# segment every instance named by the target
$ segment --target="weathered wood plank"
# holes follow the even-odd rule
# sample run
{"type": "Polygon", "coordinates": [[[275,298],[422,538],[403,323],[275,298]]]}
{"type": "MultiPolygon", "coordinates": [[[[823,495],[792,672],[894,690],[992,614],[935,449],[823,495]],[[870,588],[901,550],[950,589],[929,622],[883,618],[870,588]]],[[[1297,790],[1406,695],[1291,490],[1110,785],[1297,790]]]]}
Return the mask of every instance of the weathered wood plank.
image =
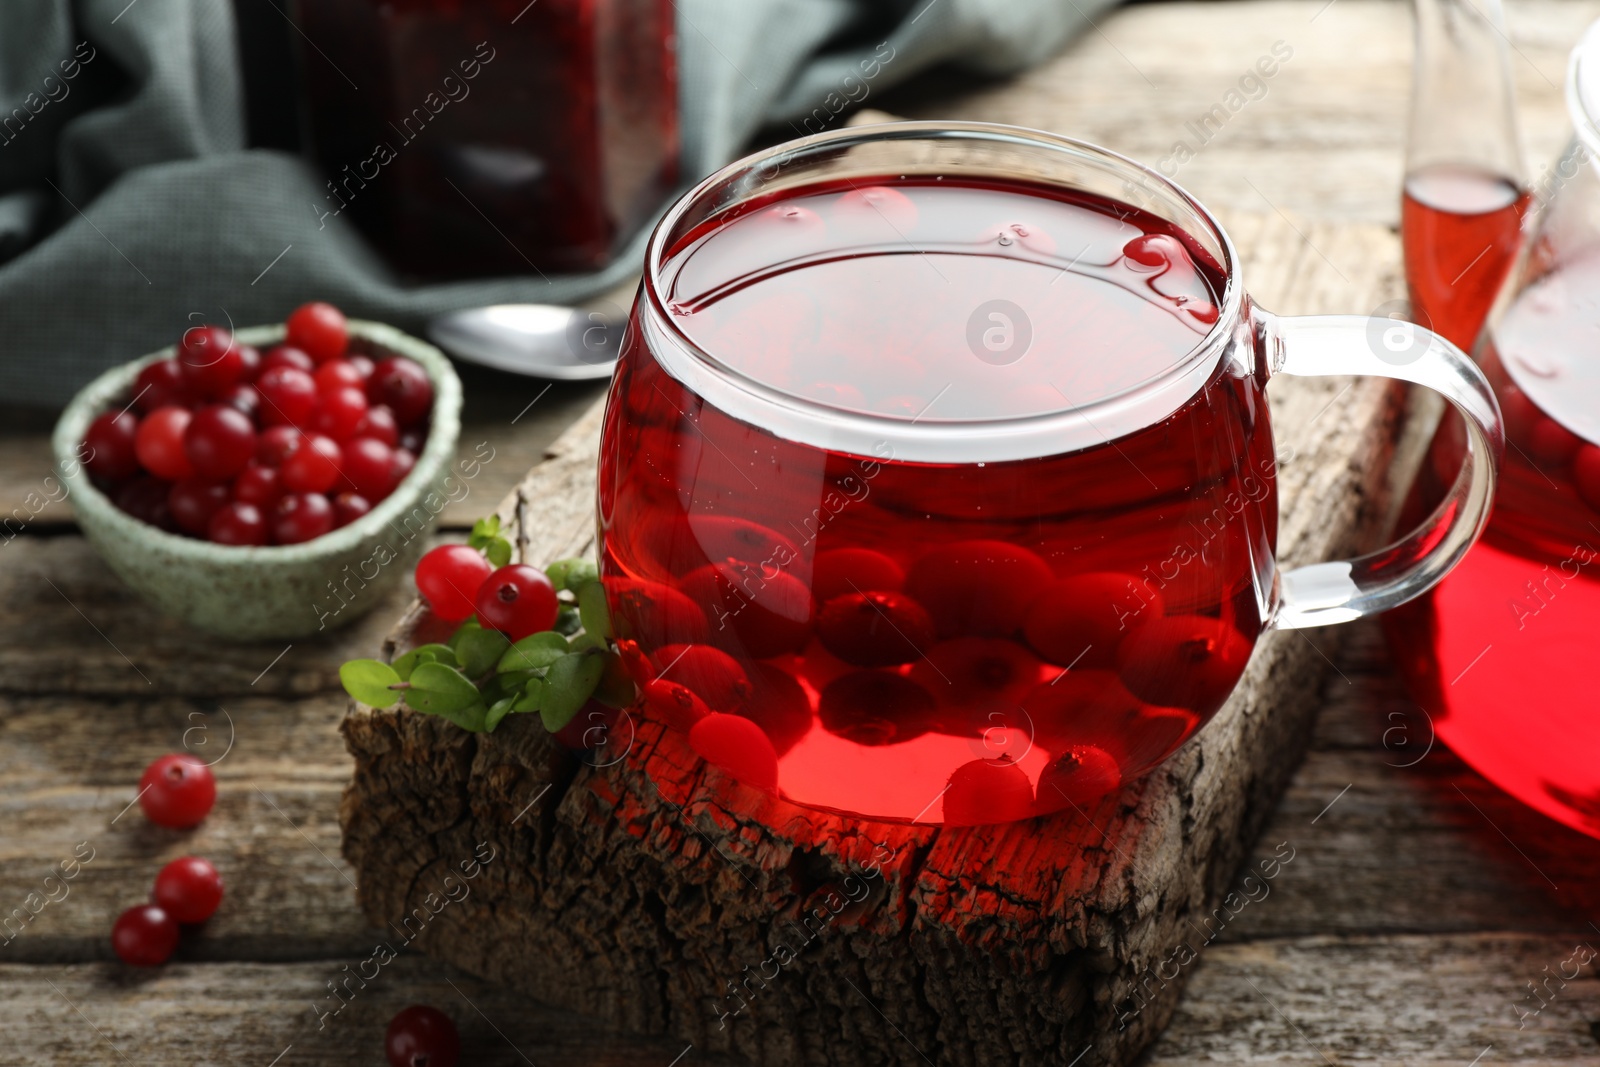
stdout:
{"type": "MultiPolygon", "coordinates": [[[[988,1062],[994,1027],[1029,1061],[1066,1063],[1091,1044],[1094,1062],[1125,1061],[1163,1025],[1179,986],[1164,986],[1119,1029],[1137,976],[1178,943],[1185,925],[1215,906],[1304,745],[1313,703],[1302,698],[1330,662],[1306,635],[1272,635],[1259,648],[1241,691],[1210,727],[1168,766],[1092,814],[960,833],[829,818],[744,793],[736,803],[674,738],[640,722],[626,759],[599,769],[575,766],[536,725],[512,719],[491,737],[471,737],[424,716],[359,709],[344,725],[358,768],[343,809],[346,854],[360,873],[362,906],[379,923],[411,907],[407,885],[536,799],[536,813],[507,840],[520,862],[498,873],[495,893],[430,934],[427,949],[467,968],[622,1026],[668,1033],[777,1064],[856,1062],[908,1063],[927,1046],[948,1062],[988,1062]],[[747,1015],[726,995],[787,936],[781,921],[802,915],[819,894],[881,862],[884,896],[864,903],[832,940],[824,939],[747,1015]],[[819,1016],[847,1035],[846,1046],[822,1038],[819,1016]]],[[[1399,394],[1382,383],[1285,380],[1272,389],[1281,453],[1282,552],[1291,561],[1325,558],[1373,537],[1384,516],[1399,394]]],[[[1382,229],[1296,225],[1282,216],[1233,214],[1236,239],[1260,298],[1284,311],[1348,310],[1393,292],[1393,237],[1382,229]],[[1333,265],[1323,244],[1362,266],[1351,276],[1333,265]]],[[[526,501],[587,488],[595,443],[592,428],[581,428],[560,443],[584,461],[536,469],[502,512],[518,519],[528,559],[545,560],[587,540],[587,519],[534,517],[526,501]]]]}
{"type": "MultiPolygon", "coordinates": [[[[971,118],[1043,128],[1105,145],[1156,167],[1165,161],[1180,183],[1212,207],[1267,212],[1275,207],[1299,216],[1392,225],[1397,224],[1412,57],[1412,5],[1391,0],[1225,0],[1217,3],[1135,4],[1098,20],[1098,28],[1059,56],[1011,81],[988,83],[957,75],[930,78],[871,99],[872,105],[919,119],[971,118]],[[1204,142],[1194,129],[1218,105],[1226,116],[1204,142]],[[1186,163],[1173,149],[1183,141],[1195,155],[1186,163]],[[1265,58],[1274,75],[1260,79],[1257,64],[1265,58]],[[1272,53],[1277,41],[1293,53],[1286,60],[1272,53]]],[[[1600,9],[1592,0],[1522,0],[1506,5],[1519,110],[1532,176],[1542,173],[1571,136],[1562,93],[1568,51],[1600,9]]],[[[1328,253],[1348,274],[1349,264],[1328,253]]]]}
{"type": "Polygon", "coordinates": [[[1560,938],[1491,933],[1427,937],[1312,938],[1219,946],[1206,953],[1168,1032],[1155,1043],[1143,1067],[1172,1067],[1204,1063],[1352,1063],[1387,1065],[1497,1063],[1538,1064],[1598,1064],[1600,1057],[1593,1021],[1600,1018],[1600,984],[1592,964],[1577,966],[1600,946],[1600,938],[1590,931],[1560,938]],[[1537,1000],[1529,982],[1541,986],[1537,1000]]]}
{"type": "MultiPolygon", "coordinates": [[[[301,1067],[383,1063],[384,1030],[392,1015],[410,1003],[430,1003],[451,1016],[462,1034],[462,1063],[485,1067],[641,1067],[666,1067],[687,1050],[681,1042],[605,1032],[593,1020],[548,1007],[411,953],[381,965],[373,963],[373,943],[356,953],[296,964],[235,963],[179,964],[133,976],[113,965],[44,966],[0,965],[0,1017],[7,1021],[6,1063],[81,1065],[181,1063],[301,1067]],[[328,983],[339,983],[345,1007],[335,1016],[328,983]]],[[[716,1064],[729,1061],[697,1051],[683,1062],[716,1064]]]]}

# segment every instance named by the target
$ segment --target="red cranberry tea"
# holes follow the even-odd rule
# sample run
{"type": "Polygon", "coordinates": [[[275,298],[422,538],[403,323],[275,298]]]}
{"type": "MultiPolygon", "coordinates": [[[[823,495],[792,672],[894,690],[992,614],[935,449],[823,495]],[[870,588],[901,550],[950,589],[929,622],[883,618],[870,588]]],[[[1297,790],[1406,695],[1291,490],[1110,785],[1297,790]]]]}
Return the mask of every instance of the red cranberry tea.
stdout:
{"type": "Polygon", "coordinates": [[[1407,282],[1418,321],[1470,352],[1492,303],[1511,266],[1519,247],[1522,222],[1531,196],[1503,176],[1479,169],[1435,164],[1418,170],[1407,177],[1402,202],[1402,231],[1407,282]]]}
{"type": "Polygon", "coordinates": [[[297,0],[293,12],[306,45],[301,55],[312,141],[329,182],[318,216],[349,213],[399,268],[420,276],[471,276],[596,268],[649,218],[676,183],[679,145],[672,0],[586,0],[582,3],[520,0],[297,0]]]}
{"type": "MultiPolygon", "coordinates": [[[[1600,748],[1600,720],[1594,710],[1595,636],[1600,627],[1600,366],[1593,357],[1600,316],[1600,258],[1570,261],[1526,287],[1485,335],[1479,356],[1502,404],[1510,446],[1490,528],[1481,541],[1433,593],[1394,614],[1388,628],[1403,672],[1442,740],[1487,777],[1536,808],[1576,828],[1600,837],[1600,771],[1593,757],[1600,748]]],[[[1463,449],[1458,424],[1445,420],[1409,506],[1418,513],[1441,498],[1463,449]]]]}
{"type": "Polygon", "coordinates": [[[751,385],[829,418],[881,421],[884,438],[871,447],[837,451],[782,436],[721,411],[661,369],[637,311],[611,399],[601,473],[602,569],[619,638],[637,643],[647,714],[682,732],[702,757],[798,804],[879,818],[949,824],[999,822],[1096,802],[1165,758],[1215,712],[1240,677],[1264,621],[1277,527],[1270,423],[1258,381],[1220,369],[1172,415],[1139,431],[1062,453],[986,461],[977,442],[970,462],[929,461],[896,430],[916,423],[995,424],[1084,407],[1124,393],[1181,363],[1215,324],[1225,276],[1213,259],[1171,224],[1119,202],[1018,182],[889,178],[801,187],[701,225],[668,251],[660,295],[681,334],[751,385]]]}

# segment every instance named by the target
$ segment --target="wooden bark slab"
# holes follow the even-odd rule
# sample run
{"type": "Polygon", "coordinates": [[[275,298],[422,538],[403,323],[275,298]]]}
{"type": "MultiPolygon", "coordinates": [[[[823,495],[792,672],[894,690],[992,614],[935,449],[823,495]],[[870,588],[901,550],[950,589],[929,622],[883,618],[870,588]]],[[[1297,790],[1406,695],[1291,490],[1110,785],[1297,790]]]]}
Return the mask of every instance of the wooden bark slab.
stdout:
{"type": "MultiPolygon", "coordinates": [[[[467,904],[429,925],[416,944],[461,968],[633,1030],[676,1034],[703,1049],[735,1051],[764,1064],[1125,1062],[1151,1041],[1170,1016],[1195,952],[1223,928],[1255,880],[1236,885],[1238,866],[1303,752],[1334,634],[1274,634],[1260,644],[1240,690],[1208,728],[1158,772],[1091,811],[967,831],[879,824],[815,814],[736,786],[651,725],[629,723],[608,766],[577,765],[533,722],[515,717],[490,736],[470,736],[435,718],[355,707],[343,725],[357,771],[342,808],[345,856],[358,873],[360,903],[376,924],[398,924],[484,839],[507,854],[467,904]]],[[[1378,382],[1282,380],[1271,389],[1280,444],[1283,554],[1292,563],[1346,554],[1371,543],[1385,516],[1402,394],[1378,382]]],[[[1368,311],[1393,294],[1393,236],[1376,228],[1310,226],[1279,215],[1233,217],[1247,281],[1263,304],[1287,311],[1368,311]]],[[[503,507],[524,558],[535,563],[593,548],[592,493],[600,414],[598,407],[561,439],[503,507]]],[[[407,642],[416,612],[403,619],[389,650],[407,642]]]]}

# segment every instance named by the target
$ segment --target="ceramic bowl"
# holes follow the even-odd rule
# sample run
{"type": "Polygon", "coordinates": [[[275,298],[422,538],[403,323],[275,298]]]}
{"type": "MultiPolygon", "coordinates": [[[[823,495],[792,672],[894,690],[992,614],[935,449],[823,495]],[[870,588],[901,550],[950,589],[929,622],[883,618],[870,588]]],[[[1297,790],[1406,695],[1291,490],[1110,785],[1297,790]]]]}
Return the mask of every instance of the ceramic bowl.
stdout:
{"type": "MultiPolygon", "coordinates": [[[[108,371],[86,386],[66,408],[54,430],[52,444],[58,471],[71,498],[80,528],[113,571],[140,595],[160,609],[209,634],[234,640],[303,638],[350,623],[372,607],[413,570],[459,476],[453,467],[460,428],[461,385],[449,361],[437,348],[381,323],[350,320],[351,350],[377,358],[402,355],[420,363],[432,380],[435,396],[430,435],[413,469],[393,492],[359,520],[306,543],[284,546],[250,547],[220,545],[163,531],[122,512],[90,480],[79,459],[79,449],[90,423],[99,413],[128,404],[137,374],[146,364],[175,355],[170,347],[108,371]]],[[[238,329],[236,339],[263,349],[282,340],[283,326],[238,329]]]]}

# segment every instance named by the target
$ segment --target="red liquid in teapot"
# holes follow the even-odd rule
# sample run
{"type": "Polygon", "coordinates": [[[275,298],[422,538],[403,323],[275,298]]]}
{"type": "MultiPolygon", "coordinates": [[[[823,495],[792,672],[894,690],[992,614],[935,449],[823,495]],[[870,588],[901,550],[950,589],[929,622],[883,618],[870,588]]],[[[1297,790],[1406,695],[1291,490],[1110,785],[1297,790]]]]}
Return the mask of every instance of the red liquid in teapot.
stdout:
{"type": "Polygon", "coordinates": [[[800,804],[874,818],[952,824],[998,822],[1093,803],[1165,758],[1215,712],[1239,678],[1263,624],[1277,531],[1273,455],[1266,401],[1255,380],[1218,371],[1179,409],[1150,427],[1079,451],[999,462],[920,462],[895,450],[893,419],[1002,419],[1087,405],[1159,375],[1193,351],[1215,322],[1224,280],[1214,261],[1171,225],[1123,204],[1024,184],[857,180],[852,184],[810,186],[700,227],[669,252],[661,295],[680,330],[733,371],[793,397],[886,417],[884,446],[859,455],[801,444],[730,416],[687,389],[658,365],[635,316],[613,386],[600,471],[601,564],[618,636],[637,643],[648,676],[643,714],[663,719],[714,765],[800,804]],[[979,309],[996,299],[1020,309],[993,319],[979,309]],[[1024,355],[1005,346],[1031,332],[1024,355]]]}
{"type": "Polygon", "coordinates": [[[1450,165],[1436,165],[1419,169],[1406,178],[1402,203],[1402,237],[1407,282],[1417,321],[1469,352],[1519,247],[1521,223],[1531,197],[1510,180],[1490,172],[1450,165]]]}
{"type": "MultiPolygon", "coordinates": [[[[1443,741],[1485,776],[1535,808],[1577,829],[1600,837],[1600,717],[1594,686],[1600,618],[1600,447],[1600,361],[1595,358],[1600,332],[1600,259],[1568,264],[1525,288],[1485,340],[1479,356],[1501,402],[1509,442],[1491,525],[1484,538],[1432,594],[1385,617],[1403,675],[1443,741]]],[[[1453,478],[1464,446],[1458,422],[1443,423],[1409,506],[1414,515],[1435,503],[1453,478]]]]}

